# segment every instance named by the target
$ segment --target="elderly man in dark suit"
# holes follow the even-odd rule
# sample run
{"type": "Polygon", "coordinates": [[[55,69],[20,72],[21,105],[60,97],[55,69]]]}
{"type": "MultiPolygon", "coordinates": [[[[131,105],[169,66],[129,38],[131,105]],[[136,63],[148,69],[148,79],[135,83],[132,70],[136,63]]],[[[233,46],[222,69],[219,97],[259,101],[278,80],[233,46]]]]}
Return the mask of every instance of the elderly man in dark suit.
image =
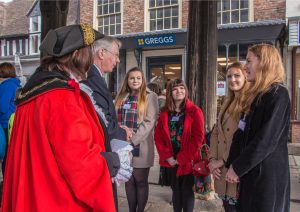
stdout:
{"type": "Polygon", "coordinates": [[[101,108],[105,115],[107,122],[107,130],[110,140],[114,138],[122,140],[128,140],[132,137],[132,132],[125,126],[119,127],[111,93],[108,88],[104,78],[105,73],[111,73],[120,61],[119,58],[119,49],[121,45],[120,41],[112,37],[107,36],[101,40],[101,42],[94,43],[93,47],[94,61],[93,65],[88,73],[87,79],[84,83],[88,85],[93,91],[93,96],[95,100],[97,105],[101,108]]]}
{"type": "MultiPolygon", "coordinates": [[[[87,80],[81,82],[87,85],[93,90],[93,94],[92,94],[97,106],[101,108],[104,115],[103,120],[99,120],[105,122],[106,128],[105,133],[107,132],[109,140],[113,139],[128,140],[132,137],[133,132],[125,126],[119,126],[113,101],[112,95],[108,88],[104,78],[105,73],[111,73],[120,61],[119,58],[119,49],[121,45],[120,41],[112,37],[107,36],[103,38],[101,42],[94,42],[93,49],[93,55],[94,63],[91,67],[88,73],[87,80]]],[[[117,192],[115,183],[113,186],[115,203],[116,209],[118,209],[117,192]]]]}

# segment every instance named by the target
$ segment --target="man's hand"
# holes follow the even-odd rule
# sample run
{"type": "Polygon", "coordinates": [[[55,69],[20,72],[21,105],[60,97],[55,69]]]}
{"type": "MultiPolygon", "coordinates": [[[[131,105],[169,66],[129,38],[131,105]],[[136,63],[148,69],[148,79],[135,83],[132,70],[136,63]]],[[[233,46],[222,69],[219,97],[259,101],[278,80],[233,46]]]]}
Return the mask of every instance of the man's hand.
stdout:
{"type": "Polygon", "coordinates": [[[228,170],[225,178],[227,182],[232,183],[237,183],[239,182],[239,178],[233,169],[231,165],[230,168],[228,170]]]}

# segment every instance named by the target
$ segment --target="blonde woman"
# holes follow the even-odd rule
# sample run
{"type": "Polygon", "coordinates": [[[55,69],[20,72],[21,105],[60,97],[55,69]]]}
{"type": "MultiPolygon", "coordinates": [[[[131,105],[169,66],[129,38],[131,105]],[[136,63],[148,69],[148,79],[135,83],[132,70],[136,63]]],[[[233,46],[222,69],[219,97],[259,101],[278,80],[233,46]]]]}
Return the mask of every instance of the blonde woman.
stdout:
{"type": "Polygon", "coordinates": [[[237,131],[234,136],[228,160],[226,165],[230,167],[226,175],[226,180],[231,183],[240,181],[240,195],[238,201],[238,210],[245,212],[251,211],[262,212],[270,211],[277,212],[284,212],[289,211],[290,193],[290,184],[287,143],[288,139],[290,119],[290,100],[288,92],[286,88],[283,84],[285,76],[281,57],[277,49],[273,46],[266,44],[259,44],[248,49],[247,60],[245,67],[248,81],[252,83],[249,89],[245,94],[248,102],[242,109],[244,116],[239,122],[237,131]]]}
{"type": "Polygon", "coordinates": [[[228,88],[228,94],[222,106],[219,114],[217,123],[212,132],[211,138],[210,159],[209,167],[215,179],[215,189],[218,194],[223,201],[223,205],[226,212],[236,211],[237,195],[237,184],[235,183],[232,184],[225,181],[225,175],[227,170],[224,166],[227,159],[232,141],[233,134],[237,130],[243,104],[245,101],[244,94],[248,87],[246,76],[247,75],[242,64],[239,62],[235,62],[228,67],[226,75],[228,88]]]}
{"type": "Polygon", "coordinates": [[[154,129],[159,112],[157,95],[146,88],[145,78],[142,70],[136,67],[134,67],[127,72],[122,86],[117,96],[115,105],[118,117],[119,126],[125,126],[134,131],[134,133],[130,141],[134,147],[133,154],[133,174],[129,181],[125,185],[126,193],[130,212],[143,212],[147,202],[149,190],[148,179],[150,167],[153,166],[154,160],[154,129]]]}

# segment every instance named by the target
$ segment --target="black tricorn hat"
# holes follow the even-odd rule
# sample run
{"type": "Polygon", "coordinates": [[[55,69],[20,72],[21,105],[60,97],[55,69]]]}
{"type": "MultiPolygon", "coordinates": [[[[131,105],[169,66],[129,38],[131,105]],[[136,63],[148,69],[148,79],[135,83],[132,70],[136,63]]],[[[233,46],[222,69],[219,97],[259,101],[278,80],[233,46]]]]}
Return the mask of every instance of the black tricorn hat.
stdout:
{"type": "Polygon", "coordinates": [[[99,32],[95,30],[88,24],[78,24],[74,25],[65,26],[49,31],[39,47],[41,51],[45,52],[49,55],[56,57],[61,57],[83,47],[93,44],[94,41],[100,39],[105,36],[99,32]]]}

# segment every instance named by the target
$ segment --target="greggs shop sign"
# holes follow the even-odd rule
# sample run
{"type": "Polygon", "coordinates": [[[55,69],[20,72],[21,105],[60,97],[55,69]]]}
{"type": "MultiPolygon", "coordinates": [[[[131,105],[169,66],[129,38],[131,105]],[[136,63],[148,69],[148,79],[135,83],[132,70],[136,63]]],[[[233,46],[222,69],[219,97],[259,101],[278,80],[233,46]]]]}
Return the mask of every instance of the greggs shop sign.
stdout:
{"type": "Polygon", "coordinates": [[[172,45],[176,44],[176,35],[161,35],[159,36],[148,36],[137,38],[137,44],[139,47],[152,46],[159,46],[168,45],[172,45]]]}

